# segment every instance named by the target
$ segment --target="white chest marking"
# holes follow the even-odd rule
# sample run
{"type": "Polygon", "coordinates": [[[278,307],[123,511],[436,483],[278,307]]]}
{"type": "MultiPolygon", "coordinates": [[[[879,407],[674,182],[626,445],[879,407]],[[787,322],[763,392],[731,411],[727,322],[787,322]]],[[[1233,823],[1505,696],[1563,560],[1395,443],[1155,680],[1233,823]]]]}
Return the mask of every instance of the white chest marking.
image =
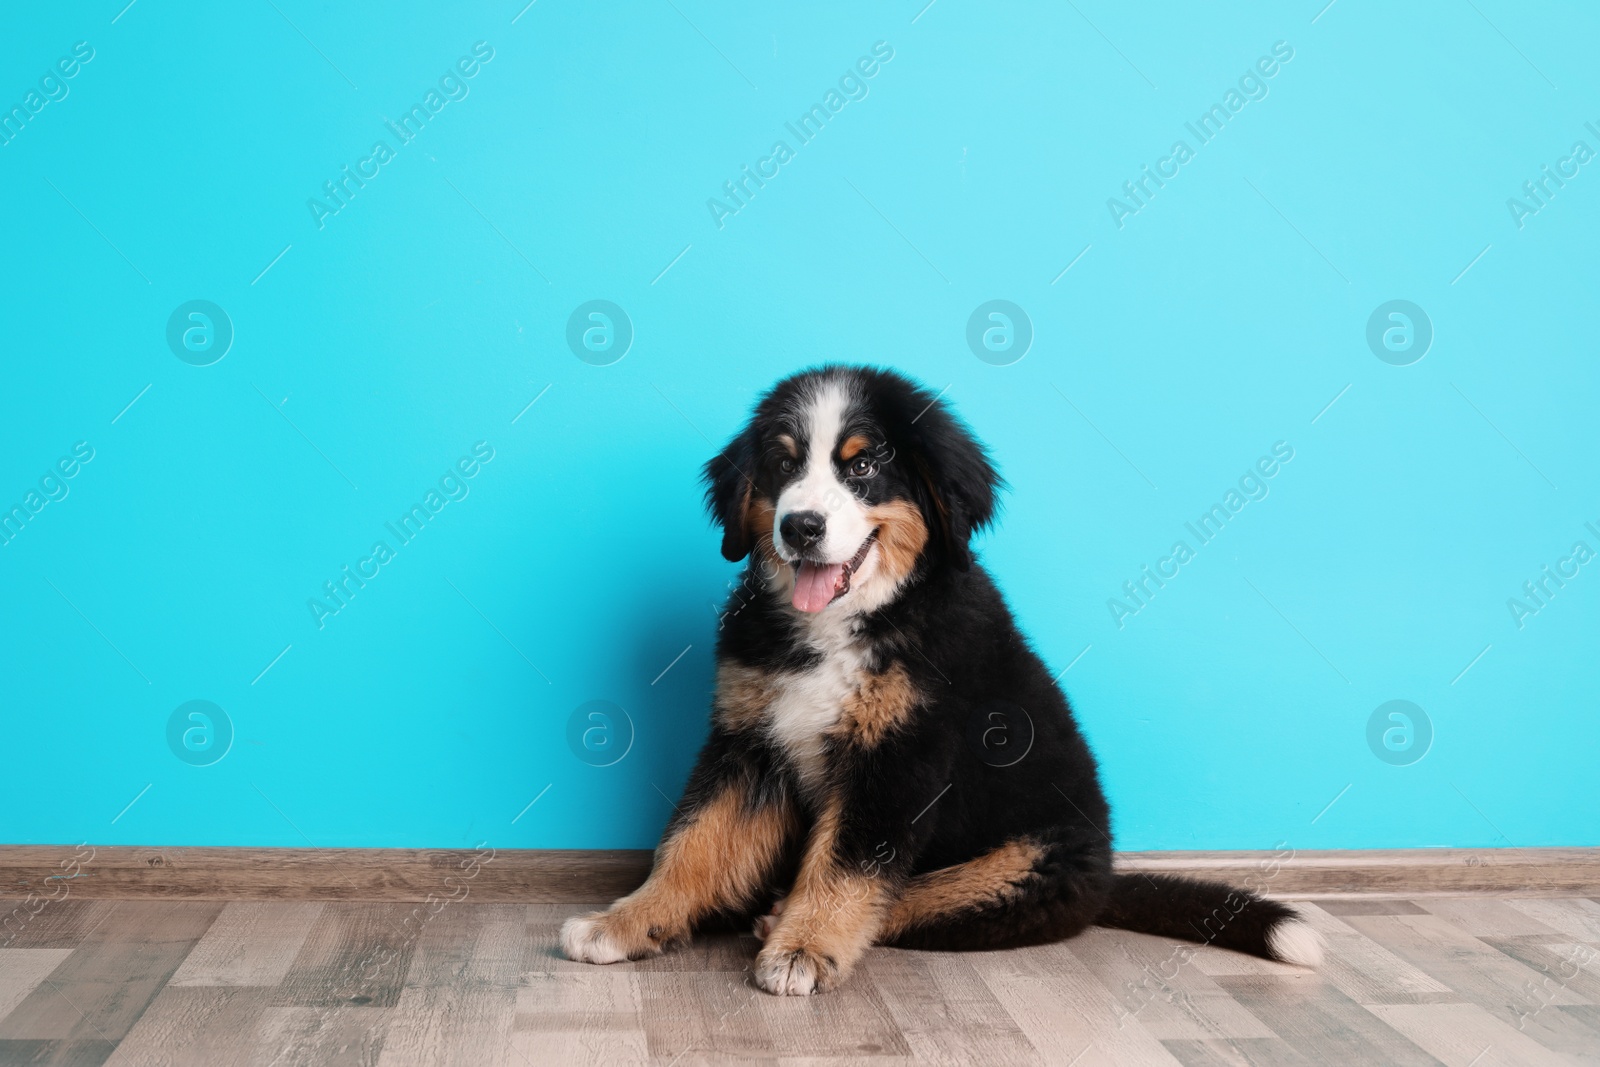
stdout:
{"type": "Polygon", "coordinates": [[[822,655],[821,662],[807,671],[783,674],[778,694],[768,709],[768,731],[793,763],[805,788],[813,789],[822,784],[824,776],[824,736],[839,720],[845,702],[857,694],[865,664],[863,651],[850,637],[848,625],[812,626],[813,645],[822,655]]]}

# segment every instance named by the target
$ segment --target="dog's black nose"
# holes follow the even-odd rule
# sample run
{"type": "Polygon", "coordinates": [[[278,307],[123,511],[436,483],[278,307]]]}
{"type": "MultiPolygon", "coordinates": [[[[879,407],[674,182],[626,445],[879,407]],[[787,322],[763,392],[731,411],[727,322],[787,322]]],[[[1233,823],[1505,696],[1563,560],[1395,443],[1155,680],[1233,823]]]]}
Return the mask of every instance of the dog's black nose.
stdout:
{"type": "Polygon", "coordinates": [[[796,551],[803,551],[821,541],[825,532],[825,518],[821,513],[813,511],[796,511],[788,514],[782,519],[779,525],[780,534],[785,543],[796,551]]]}

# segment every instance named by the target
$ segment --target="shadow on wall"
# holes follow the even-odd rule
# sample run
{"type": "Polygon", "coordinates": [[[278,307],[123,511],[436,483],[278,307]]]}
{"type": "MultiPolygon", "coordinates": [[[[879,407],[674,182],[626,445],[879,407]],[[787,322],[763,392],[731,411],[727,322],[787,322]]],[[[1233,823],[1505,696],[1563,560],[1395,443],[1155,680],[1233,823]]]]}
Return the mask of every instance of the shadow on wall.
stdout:
{"type": "Polygon", "coordinates": [[[673,566],[665,559],[646,570],[661,579],[635,589],[621,611],[615,634],[620,675],[593,687],[608,696],[586,701],[571,711],[566,720],[566,745],[579,760],[595,768],[623,770],[631,781],[647,781],[655,789],[643,791],[646,799],[658,799],[663,826],[677,800],[699,749],[708,732],[715,678],[714,656],[725,586],[709,584],[703,571],[673,566]]]}

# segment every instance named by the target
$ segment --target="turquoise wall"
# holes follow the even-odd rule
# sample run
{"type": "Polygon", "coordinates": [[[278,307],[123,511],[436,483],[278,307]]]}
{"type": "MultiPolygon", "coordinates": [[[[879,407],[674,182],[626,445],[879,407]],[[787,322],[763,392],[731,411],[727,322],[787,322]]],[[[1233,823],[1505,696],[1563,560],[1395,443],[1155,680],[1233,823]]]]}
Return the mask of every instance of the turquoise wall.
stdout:
{"type": "Polygon", "coordinates": [[[700,510],[696,472],[766,384],[815,360],[871,361],[905,369],[944,394],[992,446],[1012,489],[982,555],[1073,700],[1103,762],[1122,848],[1597,845],[1600,478],[1596,470],[1596,236],[1600,221],[1600,16],[1591,5],[1456,4],[982,5],[957,1],[815,5],[411,3],[372,12],[292,0],[239,5],[110,1],[20,8],[0,16],[0,183],[6,210],[0,385],[2,841],[213,845],[612,847],[652,845],[704,733],[718,603],[734,576],[700,510]]]}

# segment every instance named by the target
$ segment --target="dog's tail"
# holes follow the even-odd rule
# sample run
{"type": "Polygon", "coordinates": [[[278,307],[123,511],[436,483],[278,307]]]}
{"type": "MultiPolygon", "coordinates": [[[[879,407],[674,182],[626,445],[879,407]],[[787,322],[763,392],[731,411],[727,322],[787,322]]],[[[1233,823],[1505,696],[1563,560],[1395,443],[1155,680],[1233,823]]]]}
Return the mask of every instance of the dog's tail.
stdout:
{"type": "Polygon", "coordinates": [[[1321,965],[1325,947],[1322,936],[1289,906],[1224,884],[1163,875],[1117,874],[1114,879],[1109,905],[1095,922],[1100,925],[1223,947],[1260,957],[1311,967],[1321,965]]]}

